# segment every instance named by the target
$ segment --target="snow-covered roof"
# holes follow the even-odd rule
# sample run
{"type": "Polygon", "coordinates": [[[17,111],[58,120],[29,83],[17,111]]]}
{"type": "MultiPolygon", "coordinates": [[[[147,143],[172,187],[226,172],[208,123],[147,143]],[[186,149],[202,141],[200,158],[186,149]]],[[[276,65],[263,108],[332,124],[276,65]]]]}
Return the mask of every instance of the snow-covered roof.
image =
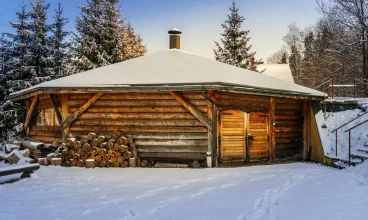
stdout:
{"type": "Polygon", "coordinates": [[[276,93],[280,92],[285,94],[322,97],[324,93],[289,82],[284,81],[267,75],[236,67],[213,60],[176,49],[171,49],[150,54],[137,58],[103,67],[98,68],[58,79],[42,83],[27,89],[19,91],[10,95],[11,99],[37,90],[58,89],[91,89],[110,90],[129,89],[129,87],[146,87],[163,86],[167,87],[174,86],[191,86],[189,85],[206,86],[206,85],[245,88],[255,91],[262,90],[263,92],[276,93]]]}
{"type": "Polygon", "coordinates": [[[258,65],[257,69],[261,71],[264,70],[263,74],[277,78],[285,81],[294,83],[294,79],[293,79],[289,65],[290,64],[261,64],[259,65],[258,65]]]}

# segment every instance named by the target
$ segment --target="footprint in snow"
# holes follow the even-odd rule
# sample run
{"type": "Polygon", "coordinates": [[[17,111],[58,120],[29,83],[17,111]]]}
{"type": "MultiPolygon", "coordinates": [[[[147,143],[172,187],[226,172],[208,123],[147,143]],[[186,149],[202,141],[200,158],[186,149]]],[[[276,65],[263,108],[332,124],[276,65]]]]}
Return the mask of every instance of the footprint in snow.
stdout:
{"type": "Polygon", "coordinates": [[[155,195],[156,194],[159,192],[164,190],[168,188],[166,187],[162,187],[157,189],[146,191],[146,192],[142,194],[137,196],[136,199],[139,199],[155,195]]]}
{"type": "Polygon", "coordinates": [[[210,188],[206,188],[198,190],[198,192],[191,195],[190,197],[193,198],[203,195],[215,189],[217,187],[208,187],[210,188]]]}
{"type": "Polygon", "coordinates": [[[165,200],[159,202],[159,206],[152,208],[148,213],[148,214],[152,214],[157,212],[157,211],[161,210],[166,206],[174,202],[180,198],[181,197],[176,197],[172,198],[165,200]]]}

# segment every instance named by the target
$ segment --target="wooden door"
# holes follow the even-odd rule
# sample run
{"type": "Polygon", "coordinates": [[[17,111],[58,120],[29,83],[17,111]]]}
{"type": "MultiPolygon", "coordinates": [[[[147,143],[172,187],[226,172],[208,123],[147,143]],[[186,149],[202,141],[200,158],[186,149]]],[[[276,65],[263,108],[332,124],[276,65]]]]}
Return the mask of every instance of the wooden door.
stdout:
{"type": "Polygon", "coordinates": [[[244,161],[246,157],[246,113],[236,110],[229,110],[221,112],[220,117],[220,127],[221,125],[220,132],[220,157],[222,162],[231,161],[244,161]]]}
{"type": "Polygon", "coordinates": [[[267,130],[267,117],[265,113],[257,112],[252,113],[248,114],[249,119],[247,133],[248,131],[248,149],[249,155],[248,155],[250,160],[255,159],[260,159],[267,158],[268,156],[268,151],[267,130]]]}

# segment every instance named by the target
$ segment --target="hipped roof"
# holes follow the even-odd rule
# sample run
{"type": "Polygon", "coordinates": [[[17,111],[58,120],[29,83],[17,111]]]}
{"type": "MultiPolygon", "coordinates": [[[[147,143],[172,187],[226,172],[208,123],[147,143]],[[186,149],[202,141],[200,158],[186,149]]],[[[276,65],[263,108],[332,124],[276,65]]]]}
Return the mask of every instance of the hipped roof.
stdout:
{"type": "Polygon", "coordinates": [[[256,72],[236,67],[176,49],[172,49],[162,51],[126,61],[102,67],[50,81],[39,84],[27,89],[10,94],[10,100],[38,90],[79,89],[92,90],[124,90],[128,91],[137,90],[141,91],[146,89],[151,90],[161,90],[164,88],[167,90],[180,90],[200,88],[208,89],[229,90],[235,90],[241,92],[264,93],[303,96],[320,97],[324,97],[325,93],[256,72]]]}

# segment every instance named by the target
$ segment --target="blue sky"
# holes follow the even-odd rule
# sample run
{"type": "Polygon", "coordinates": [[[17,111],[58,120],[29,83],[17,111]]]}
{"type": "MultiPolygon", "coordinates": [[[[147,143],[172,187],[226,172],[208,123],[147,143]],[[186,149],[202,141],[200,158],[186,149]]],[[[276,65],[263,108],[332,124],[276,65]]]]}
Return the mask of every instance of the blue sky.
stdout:
{"type": "MultiPolygon", "coordinates": [[[[222,29],[220,25],[225,19],[228,12],[228,8],[231,4],[233,0],[123,0],[123,6],[124,16],[128,17],[136,32],[141,34],[150,53],[168,48],[168,36],[167,31],[174,26],[184,31],[181,37],[181,49],[193,53],[212,58],[213,54],[214,42],[219,40],[222,29]]],[[[266,60],[267,57],[280,48],[282,44],[282,38],[285,34],[288,25],[294,21],[302,28],[307,27],[315,23],[319,16],[315,0],[235,0],[241,14],[247,18],[243,24],[243,29],[250,29],[250,33],[252,49],[257,51],[256,58],[266,60]]],[[[14,20],[15,16],[14,12],[21,4],[22,0],[0,0],[1,4],[0,12],[2,24],[0,31],[5,32],[14,31],[10,28],[9,21],[14,20]]],[[[67,28],[74,31],[74,22],[80,11],[78,6],[85,4],[86,0],[61,0],[64,8],[65,16],[70,19],[70,23],[67,28]]],[[[51,8],[50,12],[54,10],[57,0],[48,0],[51,4],[51,8]]],[[[29,0],[24,1],[29,5],[29,0]]],[[[51,17],[52,13],[48,15],[51,17]]]]}

